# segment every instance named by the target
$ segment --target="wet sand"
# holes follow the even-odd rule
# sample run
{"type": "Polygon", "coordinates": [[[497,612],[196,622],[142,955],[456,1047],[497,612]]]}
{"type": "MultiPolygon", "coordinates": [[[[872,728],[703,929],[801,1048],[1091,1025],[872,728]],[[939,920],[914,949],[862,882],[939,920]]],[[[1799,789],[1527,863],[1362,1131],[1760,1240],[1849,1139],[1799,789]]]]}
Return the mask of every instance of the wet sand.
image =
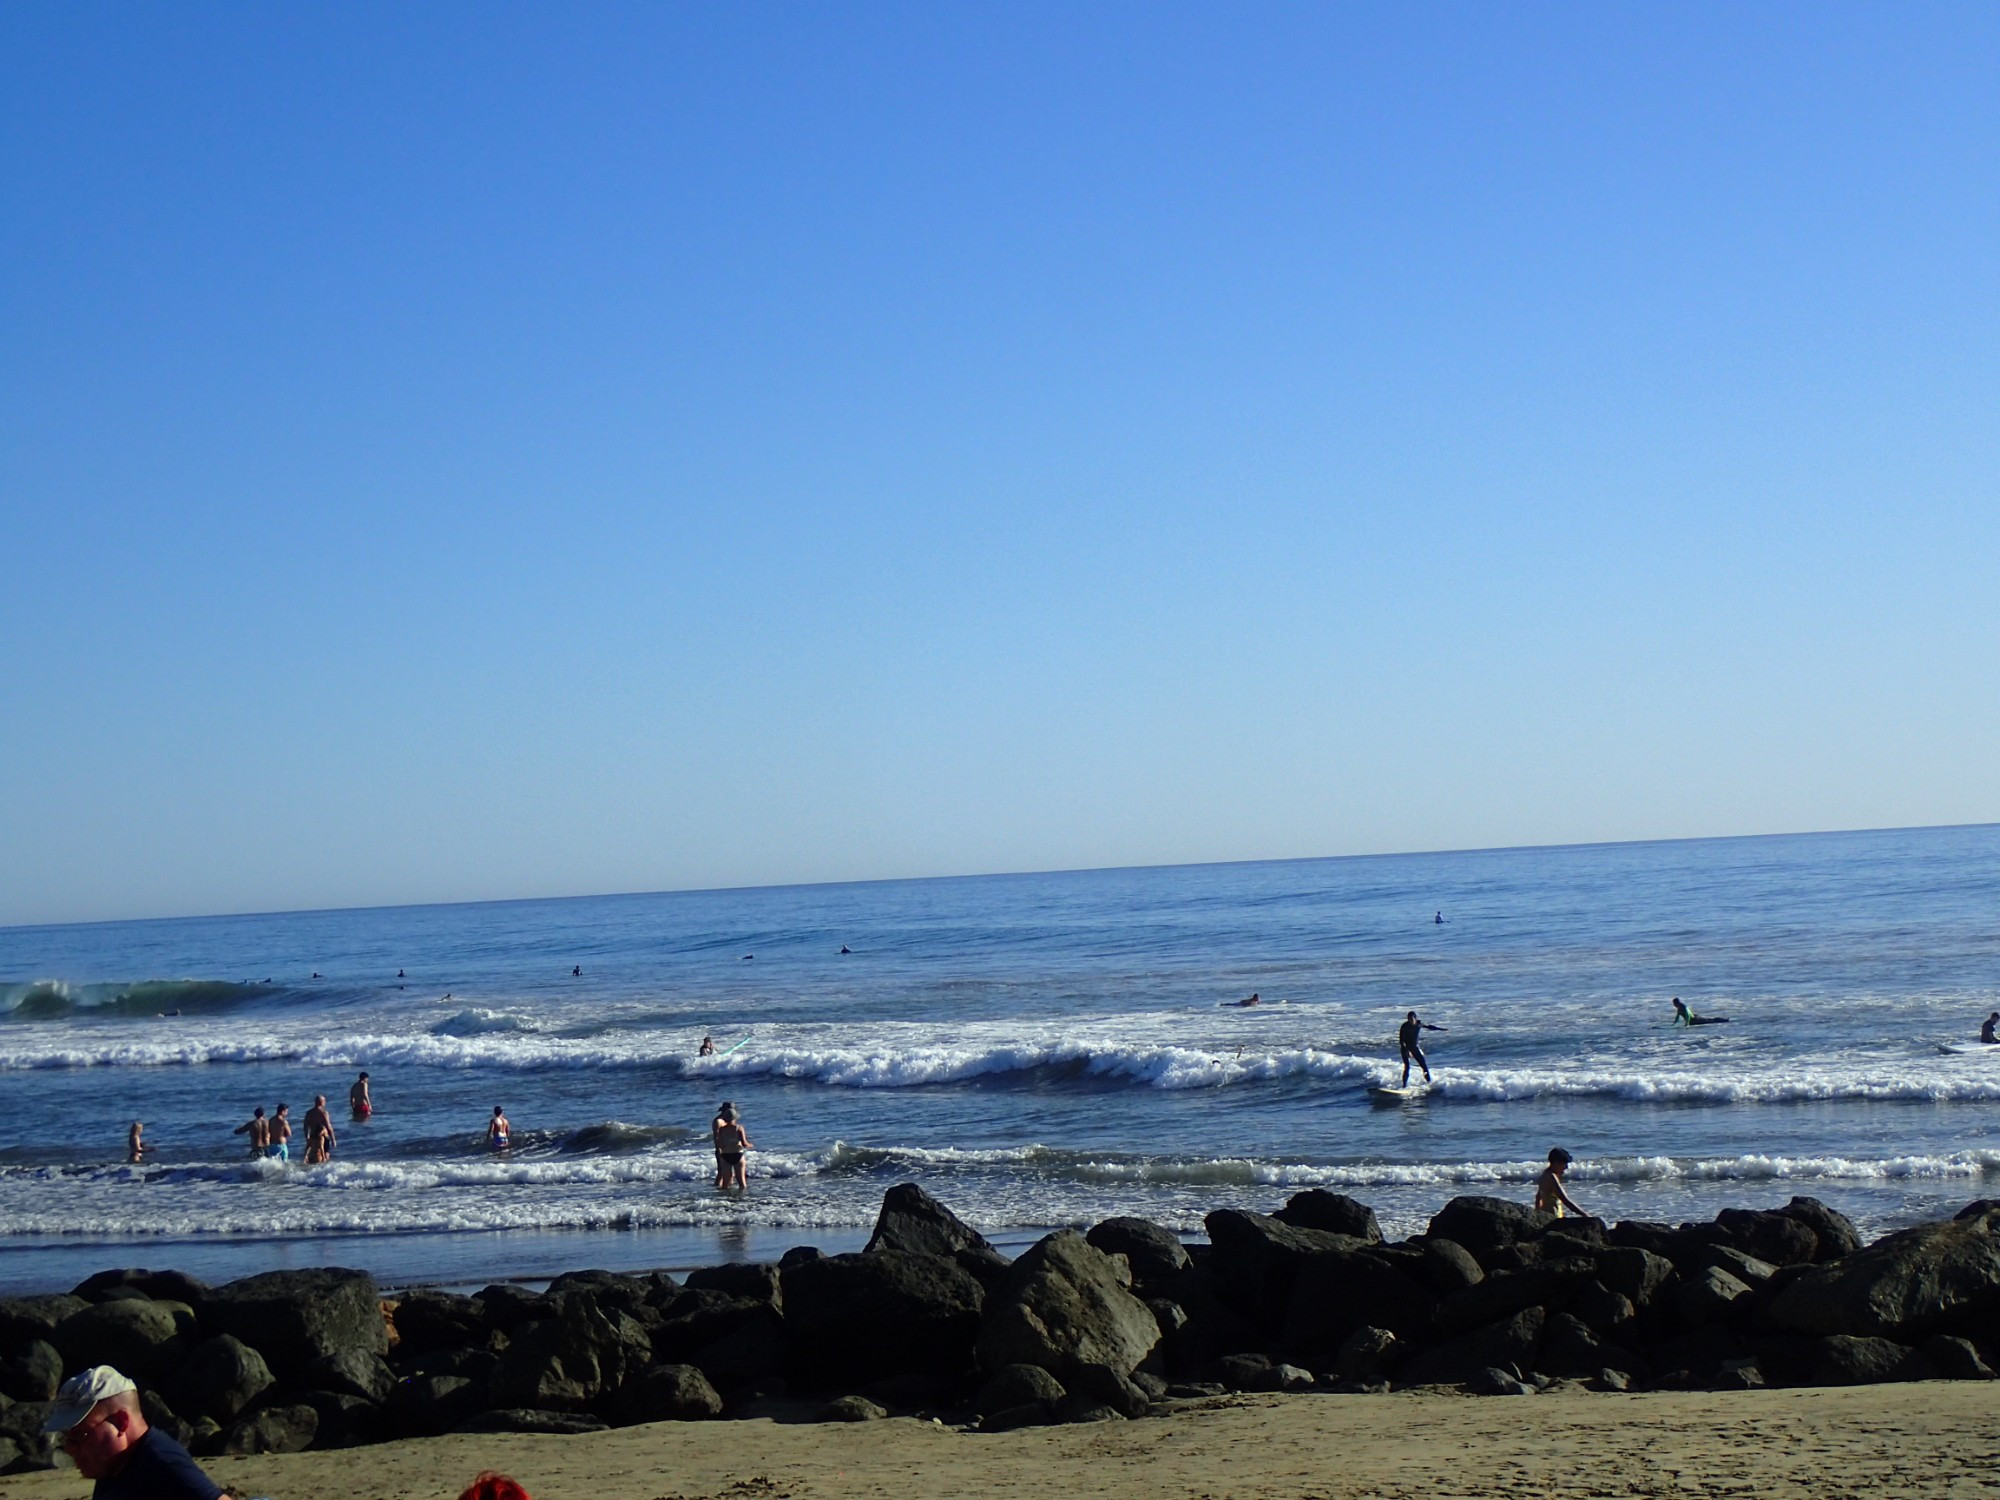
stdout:
{"type": "MultiPolygon", "coordinates": [[[[209,1461],[208,1471],[243,1495],[288,1500],[452,1500],[481,1467],[513,1473],[537,1500],[815,1500],[1101,1496],[1132,1500],[1304,1497],[1789,1496],[1878,1500],[2000,1492],[2000,1385],[1972,1382],[1755,1392],[1617,1395],[1565,1390],[1533,1397],[1471,1398],[1445,1394],[1242,1396],[1224,1398],[1159,1419],[979,1435],[906,1419],[847,1425],[783,1425],[765,1421],[661,1424],[578,1437],[452,1436],[343,1451],[209,1461]]],[[[87,1496],[90,1487],[71,1471],[0,1478],[6,1500],[87,1496]]]]}

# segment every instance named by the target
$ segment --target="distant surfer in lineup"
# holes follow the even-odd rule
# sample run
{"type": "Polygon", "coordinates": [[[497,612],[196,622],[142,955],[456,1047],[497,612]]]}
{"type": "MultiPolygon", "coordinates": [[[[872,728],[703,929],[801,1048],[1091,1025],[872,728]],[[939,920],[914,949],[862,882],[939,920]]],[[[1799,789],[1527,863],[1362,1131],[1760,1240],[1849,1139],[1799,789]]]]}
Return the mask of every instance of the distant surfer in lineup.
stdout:
{"type": "Polygon", "coordinates": [[[1249,1008],[1259,1006],[1261,1002],[1260,994],[1253,992],[1249,997],[1233,1003],[1239,1008],[1249,1008]]]}
{"type": "Polygon", "coordinates": [[[745,1155],[752,1147],[733,1102],[724,1101],[712,1125],[712,1130],[717,1167],[717,1189],[746,1188],[745,1155]]]}
{"type": "Polygon", "coordinates": [[[581,972],[580,965],[572,967],[572,977],[580,977],[581,972]]]}
{"type": "Polygon", "coordinates": [[[1399,1029],[1398,1037],[1403,1071],[1400,1087],[1408,1088],[1411,1062],[1415,1062],[1422,1070],[1424,1082],[1428,1084],[1432,1081],[1426,1057],[1420,1045],[1420,1033],[1425,1030],[1443,1032],[1446,1028],[1421,1021],[1414,1010],[1407,1013],[1406,1019],[1399,1029]]]}
{"type": "Polygon", "coordinates": [[[1534,1202],[1535,1210],[1561,1217],[1566,1215],[1581,1218],[1589,1217],[1568,1195],[1562,1184],[1562,1177],[1572,1159],[1571,1154],[1558,1146],[1550,1151],[1546,1168],[1537,1179],[1534,1202]]]}
{"type": "Polygon", "coordinates": [[[704,1036],[699,1046],[697,1054],[698,1057],[706,1057],[714,1055],[715,1049],[712,1037],[704,1036]]]}
{"type": "Polygon", "coordinates": [[[842,945],[839,951],[839,955],[851,955],[851,950],[847,945],[842,945]]]}
{"type": "Polygon", "coordinates": [[[2000,1027],[2000,1011],[1996,1011],[1990,1015],[1982,1025],[1980,1035],[1980,1042],[1987,1044],[2000,1044],[2000,1035],[1996,1035],[1996,1027],[2000,1027]]]}
{"type": "Polygon", "coordinates": [[[1441,909],[1434,914],[1434,925],[1443,925],[1445,920],[1442,916],[1441,909]]]}
{"type": "Polygon", "coordinates": [[[372,1117],[372,1099],[370,1091],[369,1074],[363,1070],[350,1090],[350,1106],[353,1120],[362,1121],[372,1117]]]}
{"type": "Polygon", "coordinates": [[[1730,1017],[1707,1017],[1695,1015],[1679,997],[1674,997],[1672,1001],[1675,1013],[1673,1025],[1690,1027],[1697,1026],[1729,1023],[1730,1017]]]}
{"type": "Polygon", "coordinates": [[[496,1151],[503,1151],[509,1148],[511,1137],[511,1125],[504,1113],[502,1106],[496,1105],[485,1132],[485,1142],[489,1149],[496,1151]]]}

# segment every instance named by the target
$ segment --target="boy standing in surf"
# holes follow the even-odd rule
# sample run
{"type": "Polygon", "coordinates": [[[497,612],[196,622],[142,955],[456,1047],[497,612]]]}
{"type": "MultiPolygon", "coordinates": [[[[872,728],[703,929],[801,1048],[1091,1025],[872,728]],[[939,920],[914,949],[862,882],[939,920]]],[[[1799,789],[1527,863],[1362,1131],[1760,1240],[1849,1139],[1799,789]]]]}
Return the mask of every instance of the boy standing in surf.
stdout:
{"type": "Polygon", "coordinates": [[[1551,1149],[1548,1158],[1548,1166],[1537,1179],[1534,1206],[1537,1211],[1553,1214],[1557,1217],[1571,1216],[1581,1218],[1589,1217],[1568,1195],[1563,1187],[1561,1179],[1572,1159],[1570,1153],[1560,1147],[1551,1149]]]}
{"type": "Polygon", "coordinates": [[[372,1100],[369,1083],[369,1074],[363,1070],[350,1090],[350,1108],[353,1119],[357,1121],[367,1120],[372,1114],[372,1100]]]}
{"type": "Polygon", "coordinates": [[[746,1187],[745,1155],[752,1147],[733,1102],[724,1101],[712,1126],[712,1130],[717,1166],[717,1188],[746,1187]]]}

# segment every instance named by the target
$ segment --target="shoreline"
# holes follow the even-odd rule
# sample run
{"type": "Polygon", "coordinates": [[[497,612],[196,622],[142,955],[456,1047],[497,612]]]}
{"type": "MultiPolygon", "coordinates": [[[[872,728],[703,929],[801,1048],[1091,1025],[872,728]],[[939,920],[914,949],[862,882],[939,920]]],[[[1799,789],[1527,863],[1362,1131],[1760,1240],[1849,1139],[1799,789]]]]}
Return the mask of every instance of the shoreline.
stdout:
{"type": "MultiPolygon", "coordinates": [[[[1685,1497],[1692,1493],[1900,1500],[1971,1493],[1991,1483],[1993,1388],[1981,1383],[1928,1382],[1889,1386],[1644,1394],[1546,1392],[1525,1407],[1517,1401],[1433,1393],[1256,1395],[1220,1398],[1158,1418],[978,1434],[904,1418],[848,1425],[787,1425],[764,1419],[718,1423],[661,1423],[574,1436],[493,1434],[407,1439],[366,1448],[206,1460],[217,1482],[287,1500],[346,1500],[355,1495],[450,1500],[484,1467],[514,1475],[536,1500],[867,1500],[911,1493],[915,1477],[936,1500],[1038,1499],[1051,1493],[1151,1500],[1164,1495],[1254,1497],[1443,1497],[1594,1496],[1685,1497]]],[[[7,1500],[77,1500],[85,1485],[72,1471],[46,1471],[0,1478],[7,1500]]]]}

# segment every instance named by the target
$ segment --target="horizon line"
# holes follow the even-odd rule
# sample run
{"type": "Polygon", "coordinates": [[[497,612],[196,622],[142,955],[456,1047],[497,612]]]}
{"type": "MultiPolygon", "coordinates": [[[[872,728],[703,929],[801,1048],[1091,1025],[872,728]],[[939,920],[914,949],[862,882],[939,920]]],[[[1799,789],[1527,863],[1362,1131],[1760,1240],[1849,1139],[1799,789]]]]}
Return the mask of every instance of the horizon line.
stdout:
{"type": "Polygon", "coordinates": [[[353,905],[90,919],[62,922],[0,923],[0,933],[160,922],[206,921],[476,906],[645,898],[670,895],[702,895],[948,881],[1021,878],[1268,864],[1317,863],[1350,860],[1418,858],[1451,855],[1566,850],[1974,829],[2000,827],[2000,822],[1968,822],[1643,838],[1469,846],[1334,854],[1002,870],[735,885],[670,887],[634,890],[469,898],[423,902],[362,903],[353,905]]]}

